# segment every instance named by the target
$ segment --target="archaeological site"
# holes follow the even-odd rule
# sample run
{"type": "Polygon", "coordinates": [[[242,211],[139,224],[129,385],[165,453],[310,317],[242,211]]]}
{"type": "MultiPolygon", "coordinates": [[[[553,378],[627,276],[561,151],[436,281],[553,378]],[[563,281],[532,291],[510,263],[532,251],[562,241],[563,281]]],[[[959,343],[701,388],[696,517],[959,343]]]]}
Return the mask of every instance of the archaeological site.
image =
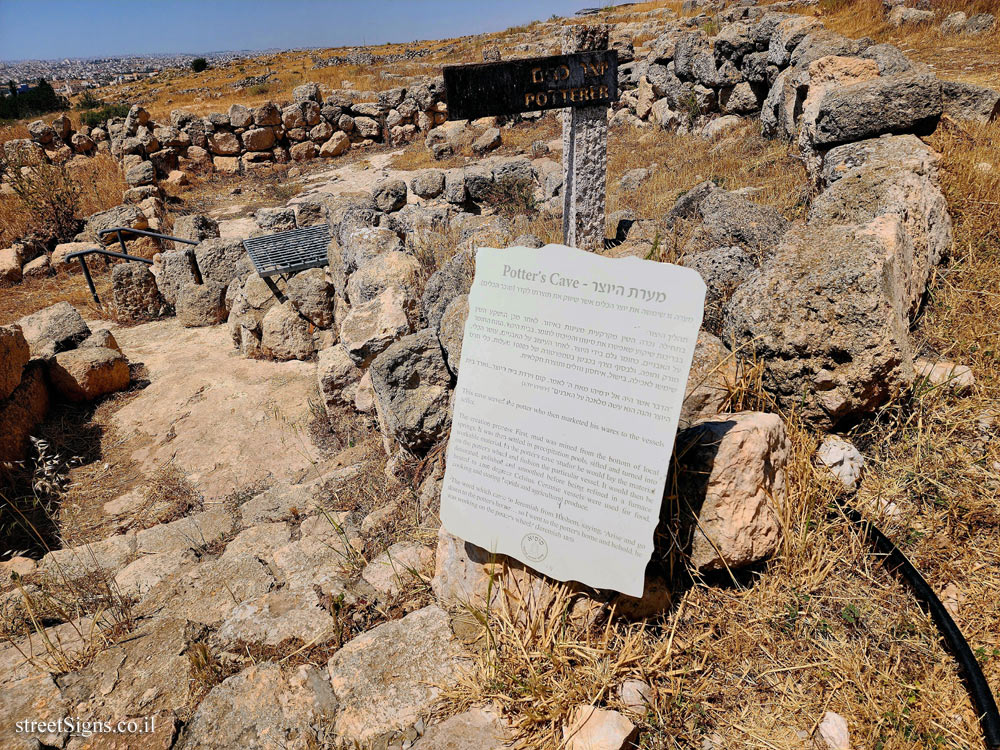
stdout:
{"type": "MultiPolygon", "coordinates": [[[[994,0],[652,0],[579,8],[563,2],[526,4],[529,24],[470,2],[374,2],[353,10],[331,2],[325,27],[359,16],[393,16],[391,30],[348,46],[303,46],[161,65],[76,90],[69,74],[53,108],[32,111],[15,80],[0,95],[0,165],[0,750],[732,750],[1000,749],[1000,203],[1000,8],[994,0]],[[431,6],[463,20],[465,36],[394,42],[422,32],[431,6]]],[[[19,34],[42,22],[0,2],[0,23],[19,34]]],[[[205,49],[245,48],[238,35],[205,49]]]]}

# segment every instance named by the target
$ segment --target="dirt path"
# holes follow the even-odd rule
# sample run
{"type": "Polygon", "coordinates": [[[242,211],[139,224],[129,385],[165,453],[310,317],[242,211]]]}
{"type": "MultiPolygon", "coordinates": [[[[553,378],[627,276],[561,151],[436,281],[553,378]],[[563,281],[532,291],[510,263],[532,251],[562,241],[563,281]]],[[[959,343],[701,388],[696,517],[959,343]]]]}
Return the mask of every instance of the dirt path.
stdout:
{"type": "Polygon", "coordinates": [[[258,482],[297,479],[320,465],[323,454],[310,438],[311,402],[319,403],[313,362],[274,362],[243,359],[233,348],[226,327],[184,328],[172,319],[129,328],[114,329],[114,335],[131,362],[145,364],[151,384],[110,418],[118,434],[129,436],[124,446],[147,477],[171,461],[207,500],[220,499],[236,490],[258,482]]]}

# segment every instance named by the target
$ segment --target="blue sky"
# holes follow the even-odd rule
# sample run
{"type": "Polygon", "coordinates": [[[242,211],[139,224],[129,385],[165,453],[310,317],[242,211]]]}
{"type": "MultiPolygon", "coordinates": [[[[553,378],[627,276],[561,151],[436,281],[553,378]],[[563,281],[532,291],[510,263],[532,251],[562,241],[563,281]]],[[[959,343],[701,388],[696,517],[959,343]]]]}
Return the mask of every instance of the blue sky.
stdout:
{"type": "Polygon", "coordinates": [[[200,53],[223,50],[338,46],[433,39],[497,30],[556,15],[568,15],[583,7],[602,4],[598,0],[493,0],[489,2],[453,0],[0,0],[0,59],[45,59],[159,53],[200,53]]]}

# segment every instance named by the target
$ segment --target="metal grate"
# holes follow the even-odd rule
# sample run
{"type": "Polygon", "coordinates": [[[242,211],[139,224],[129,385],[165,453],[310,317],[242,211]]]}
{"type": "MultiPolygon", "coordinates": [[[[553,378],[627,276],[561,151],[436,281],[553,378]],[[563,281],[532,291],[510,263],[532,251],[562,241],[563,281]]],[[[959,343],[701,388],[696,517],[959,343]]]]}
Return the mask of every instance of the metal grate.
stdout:
{"type": "Polygon", "coordinates": [[[329,241],[329,231],[326,222],[318,225],[291,230],[275,234],[245,239],[243,244],[259,275],[266,278],[274,275],[327,266],[327,249],[329,241]]]}

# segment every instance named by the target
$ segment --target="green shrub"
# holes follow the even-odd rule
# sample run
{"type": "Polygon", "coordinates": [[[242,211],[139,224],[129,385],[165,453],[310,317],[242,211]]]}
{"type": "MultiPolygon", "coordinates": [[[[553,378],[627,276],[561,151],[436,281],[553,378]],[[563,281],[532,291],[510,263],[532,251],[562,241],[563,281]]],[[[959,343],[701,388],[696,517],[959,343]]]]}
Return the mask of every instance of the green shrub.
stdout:
{"type": "Polygon", "coordinates": [[[82,110],[94,109],[103,105],[104,101],[96,97],[92,92],[88,90],[84,93],[76,104],[76,108],[82,110]]]}
{"type": "Polygon", "coordinates": [[[199,57],[192,60],[190,64],[191,68],[195,73],[199,73],[205,70],[209,67],[206,58],[199,57]]]}
{"type": "Polygon", "coordinates": [[[125,117],[131,107],[125,103],[113,103],[111,104],[105,104],[97,109],[91,109],[86,111],[81,114],[81,123],[91,128],[102,126],[106,120],[116,117],[125,117]]]}

